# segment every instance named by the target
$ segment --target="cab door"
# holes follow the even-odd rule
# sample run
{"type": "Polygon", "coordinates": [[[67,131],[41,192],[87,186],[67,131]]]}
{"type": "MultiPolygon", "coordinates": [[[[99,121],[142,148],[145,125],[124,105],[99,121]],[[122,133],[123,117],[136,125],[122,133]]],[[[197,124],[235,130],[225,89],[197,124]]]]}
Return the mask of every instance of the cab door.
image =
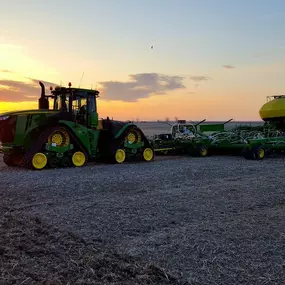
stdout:
{"type": "Polygon", "coordinates": [[[95,95],[89,95],[88,98],[88,111],[87,124],[89,128],[93,128],[97,129],[98,127],[98,116],[96,103],[96,99],[95,95]]]}

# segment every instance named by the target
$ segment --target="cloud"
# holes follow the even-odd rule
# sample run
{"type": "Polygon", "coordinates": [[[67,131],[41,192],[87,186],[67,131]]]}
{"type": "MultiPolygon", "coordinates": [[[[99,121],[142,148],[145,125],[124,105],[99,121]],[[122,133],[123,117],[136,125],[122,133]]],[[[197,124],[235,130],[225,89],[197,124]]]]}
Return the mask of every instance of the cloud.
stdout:
{"type": "MultiPolygon", "coordinates": [[[[109,81],[99,82],[100,86],[100,94],[103,100],[118,100],[128,102],[135,102],[140,99],[149,97],[152,95],[163,95],[167,92],[186,88],[183,81],[188,77],[182,76],[173,76],[155,73],[141,73],[129,75],[130,80],[125,82],[115,81],[109,81]]],[[[27,82],[4,79],[0,80],[0,101],[5,102],[35,101],[40,96],[41,90],[38,82],[42,81],[47,89],[51,86],[55,87],[57,84],[41,80],[26,77],[27,82]]],[[[198,87],[198,82],[210,79],[205,76],[190,76],[190,79],[197,82],[195,87],[198,87]]]]}
{"type": "Polygon", "coordinates": [[[5,73],[14,73],[12,71],[8,70],[0,70],[0,72],[5,73]]]}
{"type": "Polygon", "coordinates": [[[135,74],[129,75],[130,81],[126,82],[112,81],[98,82],[102,87],[101,95],[103,99],[108,100],[118,100],[130,102],[134,102],[141,98],[148,98],[151,94],[162,95],[169,91],[186,88],[183,83],[184,77],[182,76],[171,76],[155,73],[141,73],[139,74],[135,74]]]}
{"type": "Polygon", "coordinates": [[[229,69],[234,69],[235,67],[236,66],[228,65],[223,65],[224,68],[229,69]]]}
{"type": "MultiPolygon", "coordinates": [[[[39,80],[30,78],[26,78],[30,80],[28,82],[24,82],[11,80],[0,80],[0,101],[13,102],[29,101],[33,101],[40,96],[41,89],[39,85],[39,80]]],[[[55,88],[56,84],[49,82],[40,80],[45,84],[46,87],[53,86],[55,88]]]]}
{"type": "Polygon", "coordinates": [[[195,81],[195,82],[206,81],[210,79],[209,77],[205,76],[190,76],[189,79],[195,81]]]}

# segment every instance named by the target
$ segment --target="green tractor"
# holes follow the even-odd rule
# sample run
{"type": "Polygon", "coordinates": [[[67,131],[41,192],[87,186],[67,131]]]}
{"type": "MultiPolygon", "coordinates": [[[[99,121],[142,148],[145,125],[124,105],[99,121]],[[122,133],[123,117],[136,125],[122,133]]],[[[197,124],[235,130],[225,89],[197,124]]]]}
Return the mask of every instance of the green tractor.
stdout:
{"type": "Polygon", "coordinates": [[[107,117],[106,119],[99,119],[97,111],[97,98],[99,95],[99,91],[71,87],[71,83],[66,87],[57,87],[53,90],[51,87],[51,95],[45,95],[45,87],[43,83],[39,82],[42,90],[41,96],[38,101],[38,110],[29,110],[5,113],[0,115],[0,141],[2,144],[3,159],[5,164],[9,166],[19,166],[31,169],[37,169],[75,166],[78,167],[84,166],[89,161],[104,161],[118,163],[122,163],[125,161],[151,161],[154,157],[154,151],[143,132],[135,124],[111,120],[107,117]],[[51,102],[53,104],[52,108],[48,107],[51,102]]]}

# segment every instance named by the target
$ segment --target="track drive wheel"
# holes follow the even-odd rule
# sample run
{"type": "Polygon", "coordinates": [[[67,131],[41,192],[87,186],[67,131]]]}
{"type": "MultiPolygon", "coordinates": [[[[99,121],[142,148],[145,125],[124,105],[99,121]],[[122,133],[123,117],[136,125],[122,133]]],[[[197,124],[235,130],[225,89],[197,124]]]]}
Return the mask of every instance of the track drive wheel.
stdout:
{"type": "Polygon", "coordinates": [[[129,144],[133,144],[141,142],[141,134],[140,130],[137,129],[137,128],[133,128],[129,130],[125,138],[126,142],[129,144]]]}
{"type": "Polygon", "coordinates": [[[118,163],[122,163],[124,162],[126,158],[126,154],[124,150],[122,149],[117,149],[116,153],[115,154],[115,162],[118,163]]]}
{"type": "Polygon", "coordinates": [[[32,159],[31,164],[32,162],[32,167],[35,169],[40,170],[46,167],[48,161],[46,155],[43,153],[38,152],[40,153],[35,153],[32,159]]]}
{"type": "Polygon", "coordinates": [[[85,165],[86,165],[87,161],[86,156],[83,152],[79,151],[75,152],[72,156],[72,161],[73,165],[77,167],[81,167],[85,165]]]}
{"type": "Polygon", "coordinates": [[[59,128],[61,129],[56,130],[50,134],[50,136],[48,138],[48,143],[51,144],[55,144],[57,146],[61,147],[66,146],[70,144],[70,137],[68,133],[64,128],[59,128]]]}
{"type": "Polygon", "coordinates": [[[145,148],[143,152],[143,160],[148,161],[149,161],[153,160],[154,156],[154,153],[152,149],[150,148],[145,148]]]}

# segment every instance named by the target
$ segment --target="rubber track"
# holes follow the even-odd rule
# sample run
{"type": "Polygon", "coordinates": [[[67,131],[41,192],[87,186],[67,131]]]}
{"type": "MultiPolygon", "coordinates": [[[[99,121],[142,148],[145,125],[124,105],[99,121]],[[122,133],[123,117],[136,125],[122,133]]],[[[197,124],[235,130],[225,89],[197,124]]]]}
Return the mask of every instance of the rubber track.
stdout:
{"type": "Polygon", "coordinates": [[[11,154],[5,153],[3,157],[3,162],[8,166],[14,166],[13,162],[13,158],[11,154]]]}
{"type": "MultiPolygon", "coordinates": [[[[142,141],[146,144],[145,145],[144,147],[148,147],[152,148],[152,147],[144,134],[140,128],[136,126],[132,126],[128,128],[127,128],[119,138],[115,140],[116,143],[117,144],[112,146],[115,148],[114,155],[116,151],[122,144],[123,144],[126,136],[131,129],[133,129],[139,132],[141,136],[142,141]]],[[[143,156],[141,153],[137,153],[133,158],[132,161],[137,162],[143,161],[143,156]]]]}
{"type": "MultiPolygon", "coordinates": [[[[42,132],[41,132],[39,137],[38,138],[28,149],[25,153],[24,157],[23,166],[27,168],[32,169],[32,159],[35,154],[40,151],[41,151],[44,145],[47,141],[51,133],[59,129],[64,128],[60,125],[55,126],[57,127],[51,127],[46,129],[42,132]]],[[[86,157],[88,157],[86,152],[84,148],[81,145],[78,140],[69,130],[65,128],[72,139],[72,141],[76,142],[78,148],[84,153],[86,157]]]]}

